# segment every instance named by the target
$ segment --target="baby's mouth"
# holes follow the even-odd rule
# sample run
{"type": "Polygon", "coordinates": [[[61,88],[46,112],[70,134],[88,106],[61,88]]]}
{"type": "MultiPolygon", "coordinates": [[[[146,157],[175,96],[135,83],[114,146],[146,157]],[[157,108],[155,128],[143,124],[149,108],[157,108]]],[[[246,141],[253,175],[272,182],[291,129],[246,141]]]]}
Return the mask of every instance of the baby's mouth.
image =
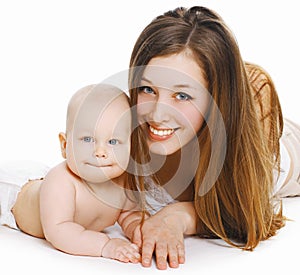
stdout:
{"type": "Polygon", "coordinates": [[[109,164],[97,163],[85,163],[88,165],[96,168],[101,168],[110,167],[113,165],[109,164]]]}

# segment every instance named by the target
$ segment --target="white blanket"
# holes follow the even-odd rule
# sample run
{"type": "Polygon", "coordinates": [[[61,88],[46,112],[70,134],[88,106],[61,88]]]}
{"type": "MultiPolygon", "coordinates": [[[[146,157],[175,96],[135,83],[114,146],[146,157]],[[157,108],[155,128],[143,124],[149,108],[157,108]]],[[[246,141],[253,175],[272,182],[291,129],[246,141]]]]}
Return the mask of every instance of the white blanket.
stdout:
{"type": "MultiPolygon", "coordinates": [[[[205,240],[192,237],[185,238],[186,254],[186,263],[177,269],[169,269],[166,271],[160,271],[156,269],[154,261],[151,268],[144,268],[139,264],[127,264],[104,258],[68,255],[55,249],[44,240],[35,238],[15,230],[0,225],[0,274],[40,274],[61,274],[65,272],[72,275],[81,274],[91,275],[110,274],[132,275],[139,274],[147,275],[148,274],[195,274],[199,275],[210,274],[264,274],[288,274],[288,272],[298,273],[300,257],[298,249],[300,246],[300,197],[284,199],[284,214],[293,221],[287,221],[286,226],[279,231],[277,235],[268,240],[263,242],[252,252],[248,252],[235,248],[228,247],[225,243],[219,240],[205,240]]],[[[120,236],[119,227],[115,226],[109,229],[109,234],[113,236],[120,236]]]]}

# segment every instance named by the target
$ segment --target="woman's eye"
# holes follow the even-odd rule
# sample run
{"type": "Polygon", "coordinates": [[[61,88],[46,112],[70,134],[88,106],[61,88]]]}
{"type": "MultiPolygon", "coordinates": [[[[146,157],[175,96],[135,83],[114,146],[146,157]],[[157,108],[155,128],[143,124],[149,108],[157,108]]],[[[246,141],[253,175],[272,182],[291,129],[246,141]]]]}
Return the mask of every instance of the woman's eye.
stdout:
{"type": "Polygon", "coordinates": [[[148,86],[141,86],[143,87],[139,87],[139,91],[142,92],[144,92],[146,94],[154,94],[154,92],[152,88],[148,86]]]}
{"type": "Polygon", "coordinates": [[[115,145],[119,144],[119,141],[116,139],[111,139],[107,142],[111,145],[115,145]]]}
{"type": "Polygon", "coordinates": [[[180,92],[175,94],[175,98],[181,101],[185,101],[193,99],[192,98],[191,96],[183,92],[180,92]]]}
{"type": "Polygon", "coordinates": [[[85,136],[87,137],[83,137],[83,141],[88,143],[93,142],[94,142],[94,138],[93,137],[85,136]]]}

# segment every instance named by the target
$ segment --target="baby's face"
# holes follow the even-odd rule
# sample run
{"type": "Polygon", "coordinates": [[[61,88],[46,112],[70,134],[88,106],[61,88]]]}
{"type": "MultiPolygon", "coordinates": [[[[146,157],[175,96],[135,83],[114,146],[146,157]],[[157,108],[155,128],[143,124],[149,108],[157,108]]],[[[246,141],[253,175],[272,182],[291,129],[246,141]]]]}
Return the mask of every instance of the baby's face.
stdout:
{"type": "Polygon", "coordinates": [[[82,105],[74,121],[74,125],[67,135],[67,151],[66,151],[68,166],[73,172],[88,182],[95,183],[103,182],[120,176],[126,169],[129,161],[130,153],[131,117],[130,108],[125,96],[120,96],[101,109],[95,108],[91,104],[82,105]]]}

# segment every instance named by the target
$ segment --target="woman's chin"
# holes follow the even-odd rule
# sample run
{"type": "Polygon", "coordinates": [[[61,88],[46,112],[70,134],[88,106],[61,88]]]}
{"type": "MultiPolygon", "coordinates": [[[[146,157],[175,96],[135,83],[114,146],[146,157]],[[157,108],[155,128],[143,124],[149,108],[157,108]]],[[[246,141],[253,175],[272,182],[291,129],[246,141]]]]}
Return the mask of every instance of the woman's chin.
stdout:
{"type": "Polygon", "coordinates": [[[152,154],[163,155],[165,156],[173,154],[181,148],[177,143],[173,142],[157,142],[149,141],[148,143],[149,149],[152,154]]]}

